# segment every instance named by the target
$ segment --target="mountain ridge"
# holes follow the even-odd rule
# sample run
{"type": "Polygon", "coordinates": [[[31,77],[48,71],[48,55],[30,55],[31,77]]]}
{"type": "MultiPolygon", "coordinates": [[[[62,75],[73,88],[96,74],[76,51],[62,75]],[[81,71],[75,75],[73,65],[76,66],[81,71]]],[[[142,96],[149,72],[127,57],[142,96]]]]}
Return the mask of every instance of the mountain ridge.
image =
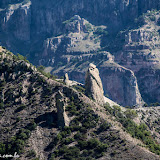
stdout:
{"type": "Polygon", "coordinates": [[[138,158],[153,159],[158,160],[159,157],[139,145],[143,143],[126,132],[116,117],[121,112],[119,107],[114,107],[116,115],[111,114],[110,106],[102,107],[95,103],[95,102],[76,90],[68,87],[63,84],[51,79],[50,75],[47,77],[38,72],[24,57],[20,55],[16,56],[4,49],[0,48],[1,52],[0,56],[1,70],[0,78],[1,80],[1,103],[1,116],[0,118],[1,136],[0,150],[1,154],[5,154],[7,151],[11,153],[18,152],[22,159],[30,159],[36,157],[40,159],[59,159],[63,157],[64,159],[79,158],[79,159],[87,157],[92,159],[96,158],[101,159],[132,159],[136,157],[138,158]],[[57,114],[58,104],[55,99],[56,95],[59,92],[63,93],[63,105],[66,107],[65,112],[71,121],[69,127],[65,126],[63,130],[59,125],[57,114]],[[117,144],[121,142],[121,147],[117,144]],[[85,151],[87,146],[88,152],[85,151]],[[7,146],[7,150],[3,149],[7,146]],[[105,139],[104,135],[107,135],[105,139]]]}

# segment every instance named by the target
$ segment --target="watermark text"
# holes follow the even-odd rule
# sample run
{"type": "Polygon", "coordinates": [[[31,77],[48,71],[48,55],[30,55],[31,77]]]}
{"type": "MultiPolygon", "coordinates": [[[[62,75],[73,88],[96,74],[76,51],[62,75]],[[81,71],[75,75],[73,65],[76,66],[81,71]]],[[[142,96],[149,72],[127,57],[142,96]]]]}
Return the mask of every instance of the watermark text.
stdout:
{"type": "Polygon", "coordinates": [[[0,153],[0,158],[19,158],[20,157],[17,153],[16,151],[14,154],[15,155],[7,154],[1,155],[0,153]]]}

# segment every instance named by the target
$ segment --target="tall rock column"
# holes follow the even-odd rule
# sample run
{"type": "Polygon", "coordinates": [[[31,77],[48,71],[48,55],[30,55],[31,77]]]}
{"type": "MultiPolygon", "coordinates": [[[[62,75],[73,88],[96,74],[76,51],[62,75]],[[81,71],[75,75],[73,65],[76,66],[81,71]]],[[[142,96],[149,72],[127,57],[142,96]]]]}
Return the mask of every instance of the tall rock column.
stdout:
{"type": "Polygon", "coordinates": [[[65,73],[63,82],[68,86],[70,85],[69,78],[67,73],[65,73]]]}
{"type": "Polygon", "coordinates": [[[64,127],[65,126],[69,126],[70,120],[65,111],[65,100],[63,94],[59,91],[56,96],[56,102],[57,112],[58,122],[58,126],[64,127]]]}
{"type": "Polygon", "coordinates": [[[98,104],[103,105],[104,103],[104,95],[103,95],[104,93],[102,83],[99,75],[99,71],[94,64],[90,63],[89,67],[86,73],[85,82],[86,95],[90,97],[98,103],[98,104]]]}

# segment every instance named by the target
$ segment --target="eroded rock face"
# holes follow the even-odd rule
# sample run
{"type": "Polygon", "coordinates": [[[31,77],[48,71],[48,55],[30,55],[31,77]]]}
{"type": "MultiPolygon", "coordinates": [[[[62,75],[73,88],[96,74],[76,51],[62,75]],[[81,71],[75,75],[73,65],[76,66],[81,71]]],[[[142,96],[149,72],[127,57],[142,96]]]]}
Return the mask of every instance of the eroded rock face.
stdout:
{"type": "MultiPolygon", "coordinates": [[[[0,36],[4,38],[1,38],[0,43],[2,42],[4,46],[8,46],[10,50],[13,50],[17,52],[23,52],[25,55],[25,50],[27,49],[30,44],[31,36],[31,30],[30,26],[31,22],[31,1],[28,1],[22,2],[22,0],[20,1],[14,1],[6,2],[6,6],[5,4],[3,9],[0,5],[0,29],[1,31],[0,36]],[[17,47],[20,46],[22,47],[17,47]]],[[[3,7],[3,2],[2,1],[2,5],[3,7]]]]}
{"type": "Polygon", "coordinates": [[[151,103],[160,102],[160,96],[159,98],[160,88],[160,58],[159,54],[160,50],[160,33],[159,35],[160,26],[159,19],[160,21],[160,16],[159,12],[153,12],[149,11],[143,16],[144,17],[138,20],[141,22],[143,22],[142,25],[135,29],[127,31],[125,34],[125,41],[122,50],[116,54],[115,59],[117,62],[126,68],[132,70],[137,78],[140,92],[141,92],[142,97],[146,103],[150,104],[151,103]]]}
{"type": "Polygon", "coordinates": [[[133,72],[133,71],[130,70],[115,63],[111,63],[105,62],[100,66],[99,65],[100,70],[100,74],[102,75],[103,86],[106,93],[112,100],[124,106],[141,106],[143,103],[143,101],[138,87],[137,80],[133,72]]]}
{"type": "Polygon", "coordinates": [[[61,61],[60,58],[65,55],[73,55],[86,54],[96,52],[101,48],[101,36],[103,35],[98,34],[97,30],[99,29],[103,32],[105,32],[106,27],[104,26],[95,26],[90,23],[86,20],[77,15],[74,16],[68,20],[63,22],[64,26],[62,30],[63,33],[61,35],[54,37],[48,38],[44,41],[43,48],[43,53],[41,58],[39,55],[39,63],[41,63],[42,58],[43,60],[43,65],[52,65],[50,66],[56,65],[56,62],[61,61]]]}
{"type": "Polygon", "coordinates": [[[85,85],[86,93],[89,97],[93,98],[93,100],[95,100],[98,104],[102,105],[104,104],[104,100],[103,93],[104,93],[102,83],[99,75],[99,71],[98,70],[94,64],[90,63],[88,70],[86,73],[85,81],[85,85]]]}
{"type": "Polygon", "coordinates": [[[65,111],[65,104],[66,104],[63,94],[59,91],[56,96],[56,100],[57,114],[58,122],[58,126],[64,127],[65,126],[69,126],[70,121],[65,111]]]}
{"type": "MultiPolygon", "coordinates": [[[[91,29],[95,26],[103,25],[107,26],[107,30],[112,38],[112,33],[116,33],[121,30],[122,30],[132,23],[135,18],[137,18],[148,10],[156,9],[159,10],[160,6],[159,0],[105,0],[93,1],[89,0],[73,1],[65,1],[62,3],[59,1],[51,1],[41,0],[41,3],[37,0],[24,1],[22,0],[1,0],[0,5],[0,36],[1,38],[0,43],[13,51],[26,54],[31,54],[30,60],[36,64],[48,66],[57,66],[58,62],[66,62],[66,64],[72,59],[75,54],[79,55],[78,59],[89,59],[87,54],[85,58],[86,53],[99,50],[101,45],[97,40],[93,43],[94,41],[90,35],[88,39],[88,43],[86,43],[85,37],[87,37],[85,19],[92,23],[91,29]],[[74,33],[66,37],[62,36],[62,32],[64,24],[63,22],[70,19],[72,16],[75,22],[67,23],[65,25],[65,30],[74,33]],[[60,61],[65,54],[64,61],[60,61]],[[61,59],[56,58],[61,54],[61,59]],[[43,52],[41,49],[43,44],[44,46],[43,52]],[[9,7],[8,4],[12,4],[9,7]],[[35,55],[34,59],[32,55],[35,55]]],[[[138,80],[139,88],[143,98],[147,103],[160,102],[159,94],[160,92],[160,73],[159,65],[160,67],[159,58],[159,31],[160,27],[158,14],[155,19],[151,14],[152,20],[144,26],[137,29],[133,28],[127,33],[124,39],[125,43],[123,46],[122,52],[118,53],[114,53],[114,51],[106,50],[115,55],[116,62],[134,72],[138,80]]],[[[80,73],[84,68],[80,66],[77,76],[75,72],[70,76],[70,79],[78,80],[81,83],[84,79],[84,73],[80,73]],[[76,79],[72,78],[72,75],[76,76],[76,79]]],[[[98,65],[97,61],[89,61],[88,63],[93,62],[98,65]]],[[[120,51],[119,46],[116,50],[120,51]]],[[[113,34],[113,40],[116,34],[113,34]]]]}

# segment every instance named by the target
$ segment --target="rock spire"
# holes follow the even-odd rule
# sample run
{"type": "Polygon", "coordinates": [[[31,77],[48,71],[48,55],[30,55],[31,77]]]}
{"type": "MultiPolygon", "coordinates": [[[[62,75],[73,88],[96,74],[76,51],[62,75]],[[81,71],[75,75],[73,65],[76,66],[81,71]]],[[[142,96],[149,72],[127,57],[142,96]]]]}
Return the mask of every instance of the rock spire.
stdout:
{"type": "Polygon", "coordinates": [[[104,103],[104,95],[103,95],[104,93],[102,83],[99,75],[99,71],[94,64],[90,63],[89,66],[89,67],[86,73],[85,82],[86,95],[90,97],[98,103],[98,104],[103,105],[104,103]]]}

